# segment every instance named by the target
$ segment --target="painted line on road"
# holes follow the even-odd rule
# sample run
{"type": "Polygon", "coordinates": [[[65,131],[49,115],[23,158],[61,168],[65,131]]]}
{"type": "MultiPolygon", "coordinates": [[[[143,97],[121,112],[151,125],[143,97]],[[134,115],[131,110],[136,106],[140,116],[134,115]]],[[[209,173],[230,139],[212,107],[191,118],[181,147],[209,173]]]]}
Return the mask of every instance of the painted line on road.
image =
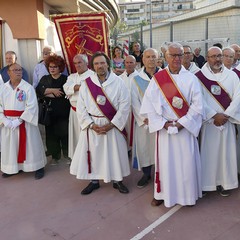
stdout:
{"type": "Polygon", "coordinates": [[[139,240],[143,238],[143,237],[149,233],[155,228],[165,221],[166,220],[172,215],[179,210],[182,206],[178,205],[177,205],[174,207],[165,214],[158,219],[150,225],[135,236],[129,240],[139,240]]]}

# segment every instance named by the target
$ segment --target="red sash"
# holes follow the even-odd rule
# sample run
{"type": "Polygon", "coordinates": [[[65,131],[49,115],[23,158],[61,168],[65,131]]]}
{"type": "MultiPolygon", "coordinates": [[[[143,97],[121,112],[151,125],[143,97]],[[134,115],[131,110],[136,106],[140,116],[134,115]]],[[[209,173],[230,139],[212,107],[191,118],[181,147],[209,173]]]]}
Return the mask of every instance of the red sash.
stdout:
{"type": "Polygon", "coordinates": [[[71,107],[76,113],[76,107],[75,107],[71,105],[71,107]]]}
{"type": "Polygon", "coordinates": [[[238,69],[234,68],[235,69],[232,69],[238,76],[240,79],[240,71],[238,69]]]}
{"type": "MultiPolygon", "coordinates": [[[[18,163],[23,163],[26,158],[26,133],[25,122],[23,121],[21,125],[19,127],[19,141],[18,158],[18,163]]],[[[20,117],[24,111],[10,110],[4,110],[4,114],[5,116],[14,117],[20,117]]]]}
{"type": "Polygon", "coordinates": [[[185,98],[182,94],[174,80],[167,69],[165,69],[155,74],[154,77],[155,80],[160,89],[169,105],[176,115],[180,118],[187,114],[189,107],[189,105],[185,98]]]}
{"type": "Polygon", "coordinates": [[[223,88],[218,82],[214,81],[212,81],[205,76],[201,71],[199,71],[195,74],[199,79],[200,81],[203,85],[208,91],[211,95],[218,103],[223,109],[224,110],[226,110],[230,104],[232,100],[231,99],[227,92],[223,88]],[[216,90],[220,93],[218,94],[216,94],[212,93],[212,88],[213,86],[217,86],[219,90],[216,90]]]}
{"type": "MultiPolygon", "coordinates": [[[[90,77],[89,77],[85,80],[89,90],[99,109],[106,118],[111,122],[111,121],[117,112],[116,110],[111,103],[105,93],[102,88],[93,83],[90,77]],[[100,96],[105,96],[106,100],[105,104],[103,105],[98,104],[97,102],[97,98],[100,94],[100,96]]],[[[124,129],[121,131],[119,130],[125,137],[127,140],[127,133],[125,129],[124,129]]]]}

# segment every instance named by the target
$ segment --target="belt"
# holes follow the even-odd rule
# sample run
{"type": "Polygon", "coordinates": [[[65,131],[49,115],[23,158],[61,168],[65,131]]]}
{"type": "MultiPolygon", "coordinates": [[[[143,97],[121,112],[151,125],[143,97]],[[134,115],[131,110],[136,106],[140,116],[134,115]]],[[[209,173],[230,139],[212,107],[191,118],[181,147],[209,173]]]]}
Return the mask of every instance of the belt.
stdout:
{"type": "MultiPolygon", "coordinates": [[[[26,158],[26,133],[25,122],[23,121],[21,125],[20,123],[19,130],[19,141],[18,158],[18,163],[23,163],[26,158]]],[[[4,110],[4,114],[5,116],[14,117],[20,117],[24,111],[10,110],[4,110]]]]}

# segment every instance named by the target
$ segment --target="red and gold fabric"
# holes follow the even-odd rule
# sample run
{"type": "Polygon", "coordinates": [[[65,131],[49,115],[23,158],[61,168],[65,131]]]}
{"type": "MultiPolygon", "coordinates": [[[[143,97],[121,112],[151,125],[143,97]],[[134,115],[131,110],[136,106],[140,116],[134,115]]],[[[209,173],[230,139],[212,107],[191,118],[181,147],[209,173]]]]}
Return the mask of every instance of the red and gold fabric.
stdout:
{"type": "Polygon", "coordinates": [[[93,54],[97,51],[105,52],[108,56],[108,31],[106,21],[106,15],[103,11],[99,13],[88,13],[78,14],[60,15],[52,16],[55,24],[56,28],[60,41],[63,52],[67,65],[69,73],[75,72],[75,68],[72,59],[77,54],[85,54],[88,56],[89,60],[93,54]]]}
{"type": "Polygon", "coordinates": [[[167,102],[176,115],[180,118],[187,114],[189,107],[189,105],[185,98],[182,94],[174,80],[167,69],[163,69],[165,70],[160,71],[154,75],[153,79],[154,78],[160,90],[163,94],[167,102]]]}

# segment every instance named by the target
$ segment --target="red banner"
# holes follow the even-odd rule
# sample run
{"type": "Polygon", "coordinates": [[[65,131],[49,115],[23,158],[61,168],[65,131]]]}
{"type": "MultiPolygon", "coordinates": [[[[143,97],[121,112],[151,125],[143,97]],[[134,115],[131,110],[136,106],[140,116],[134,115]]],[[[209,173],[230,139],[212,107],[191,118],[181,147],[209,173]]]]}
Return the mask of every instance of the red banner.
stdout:
{"type": "Polygon", "coordinates": [[[0,21],[0,70],[3,66],[3,59],[2,44],[2,25],[3,23],[1,19],[0,21]]]}
{"type": "Polygon", "coordinates": [[[108,32],[105,18],[106,18],[105,13],[82,13],[84,14],[58,15],[52,17],[54,21],[60,41],[63,52],[68,68],[69,73],[72,73],[76,71],[72,60],[76,54],[85,54],[88,56],[89,60],[93,54],[97,51],[105,52],[108,56],[108,32]]]}

